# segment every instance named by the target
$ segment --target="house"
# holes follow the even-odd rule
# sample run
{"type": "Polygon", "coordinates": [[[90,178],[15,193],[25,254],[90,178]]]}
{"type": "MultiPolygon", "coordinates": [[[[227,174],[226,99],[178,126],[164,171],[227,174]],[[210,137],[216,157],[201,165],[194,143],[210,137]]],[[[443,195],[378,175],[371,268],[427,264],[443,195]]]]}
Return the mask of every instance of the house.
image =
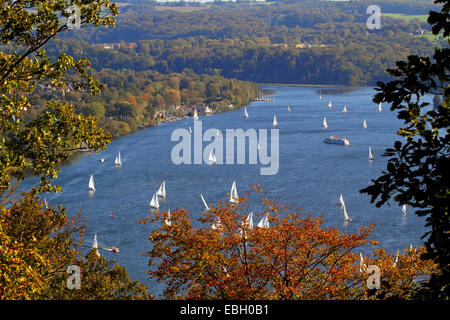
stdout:
{"type": "Polygon", "coordinates": [[[49,84],[44,84],[40,83],[42,84],[38,84],[39,89],[41,89],[45,93],[50,94],[54,92],[57,89],[49,84]]]}
{"type": "Polygon", "coordinates": [[[206,106],[204,110],[205,113],[212,113],[212,109],[208,106],[206,106]]]}

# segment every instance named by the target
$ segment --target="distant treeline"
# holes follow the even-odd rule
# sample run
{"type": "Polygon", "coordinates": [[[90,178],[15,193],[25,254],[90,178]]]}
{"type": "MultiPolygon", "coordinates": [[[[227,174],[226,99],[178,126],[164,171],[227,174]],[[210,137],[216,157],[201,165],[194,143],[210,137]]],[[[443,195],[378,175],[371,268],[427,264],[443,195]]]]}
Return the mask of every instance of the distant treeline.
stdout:
{"type": "Polygon", "coordinates": [[[414,53],[426,53],[430,48],[430,42],[422,37],[407,38],[408,46],[403,45],[401,37],[398,41],[384,42],[381,36],[373,34],[360,41],[347,41],[343,43],[305,46],[301,45],[276,46],[263,38],[245,41],[232,39],[220,40],[206,39],[202,37],[172,40],[140,40],[132,50],[123,43],[119,49],[105,49],[101,46],[94,46],[78,41],[56,41],[48,51],[55,54],[62,50],[76,57],[87,56],[92,63],[93,68],[99,71],[103,68],[118,69],[130,69],[138,71],[154,70],[165,74],[182,72],[187,68],[199,74],[221,75],[225,77],[264,83],[299,83],[353,85],[374,85],[378,81],[387,79],[386,69],[393,67],[396,61],[414,53]]]}
{"type": "MultiPolygon", "coordinates": [[[[388,76],[385,70],[394,66],[395,61],[402,60],[411,54],[429,55],[437,42],[432,43],[426,35],[417,34],[416,30],[430,31],[426,23],[415,20],[408,22],[383,16],[381,30],[368,31],[366,26],[368,1],[331,2],[319,1],[308,1],[290,4],[285,1],[270,5],[255,6],[230,4],[213,5],[209,8],[190,12],[166,11],[154,11],[154,6],[144,6],[142,12],[136,12],[136,5],[125,6],[115,29],[90,29],[71,32],[69,36],[86,42],[58,42],[54,44],[56,51],[63,49],[78,57],[85,55],[91,60],[95,69],[99,70],[104,67],[114,69],[128,68],[138,71],[153,70],[166,74],[191,69],[196,73],[219,74],[225,77],[265,83],[295,83],[361,85],[374,85],[378,81],[386,81],[388,76]],[[127,48],[123,44],[119,49],[105,50],[100,46],[95,47],[88,44],[115,43],[136,43],[136,48],[127,48]]],[[[407,8],[403,12],[426,13],[426,9],[434,7],[429,1],[408,2],[404,1],[379,1],[382,7],[407,8]]]]}

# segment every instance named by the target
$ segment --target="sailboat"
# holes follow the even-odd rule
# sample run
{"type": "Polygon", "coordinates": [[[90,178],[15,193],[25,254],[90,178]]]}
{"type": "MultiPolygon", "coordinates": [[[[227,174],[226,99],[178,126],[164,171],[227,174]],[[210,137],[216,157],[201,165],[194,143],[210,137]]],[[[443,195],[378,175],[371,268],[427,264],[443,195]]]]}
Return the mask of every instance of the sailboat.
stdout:
{"type": "Polygon", "coordinates": [[[332,103],[333,102],[329,101],[328,106],[330,109],[332,107],[332,103]]]}
{"type": "Polygon", "coordinates": [[[323,120],[323,126],[324,128],[328,128],[327,120],[326,119],[326,115],[323,120]]]}
{"type": "Polygon", "coordinates": [[[216,137],[219,138],[221,137],[221,134],[219,130],[217,130],[216,133],[216,137]]]}
{"type": "Polygon", "coordinates": [[[277,120],[276,115],[274,115],[273,121],[273,125],[275,128],[278,124],[277,120]]]}
{"type": "Polygon", "coordinates": [[[320,90],[319,93],[319,99],[322,99],[322,95],[320,90]]]}
{"type": "Polygon", "coordinates": [[[196,108],[194,111],[193,120],[198,120],[198,116],[196,108]]]}
{"type": "Polygon", "coordinates": [[[260,144],[259,146],[259,142],[257,142],[257,151],[260,151],[261,149],[260,144]]]}
{"type": "Polygon", "coordinates": [[[248,118],[249,116],[246,108],[244,106],[244,118],[248,118]]]}
{"type": "Polygon", "coordinates": [[[394,268],[397,264],[399,259],[399,250],[397,250],[396,255],[396,257],[393,263],[394,268]]]}
{"type": "Polygon", "coordinates": [[[264,228],[268,229],[269,228],[269,224],[268,215],[267,213],[260,221],[257,226],[260,228],[264,228]]]}
{"type": "Polygon", "coordinates": [[[171,226],[170,213],[170,209],[169,209],[167,214],[167,218],[165,220],[165,224],[169,226],[171,226]]]}
{"type": "Polygon", "coordinates": [[[189,128],[189,132],[192,136],[192,129],[190,125],[189,128]]]}
{"type": "Polygon", "coordinates": [[[159,209],[159,206],[158,195],[159,194],[155,193],[152,198],[150,202],[150,206],[155,207],[153,208],[159,209]]]}
{"type": "Polygon", "coordinates": [[[344,106],[343,111],[345,114],[347,111],[347,110],[346,106],[344,106]]]}
{"type": "Polygon", "coordinates": [[[292,112],[292,108],[291,110],[290,106],[288,106],[288,112],[292,112]]]}
{"type": "Polygon", "coordinates": [[[165,181],[165,179],[160,186],[157,192],[157,195],[162,197],[165,198],[166,196],[165,181]]]}
{"type": "Polygon", "coordinates": [[[203,196],[202,195],[201,193],[200,195],[202,200],[205,207],[205,209],[209,211],[210,209],[205,200],[203,196]]]}
{"type": "Polygon", "coordinates": [[[211,229],[216,230],[220,229],[222,225],[221,222],[220,218],[218,217],[216,217],[215,222],[212,224],[211,229]]]}
{"type": "Polygon", "coordinates": [[[348,215],[345,204],[344,205],[343,207],[344,211],[344,221],[347,222],[352,221],[352,220],[348,215]]]}
{"type": "Polygon", "coordinates": [[[216,164],[216,160],[217,162],[216,157],[214,151],[214,149],[212,149],[209,155],[208,161],[209,159],[210,163],[209,164],[211,165],[216,164]]]}
{"type": "Polygon", "coordinates": [[[44,205],[47,210],[48,208],[48,204],[45,198],[44,199],[44,205]]]}
{"type": "Polygon", "coordinates": [[[343,199],[342,194],[341,195],[339,199],[340,204],[344,211],[344,220],[345,222],[352,221],[352,220],[348,215],[346,208],[345,203],[343,199]]]}
{"type": "Polygon", "coordinates": [[[365,119],[363,122],[363,127],[364,129],[367,128],[367,123],[365,119]]]}
{"type": "Polygon", "coordinates": [[[120,166],[122,165],[120,151],[119,151],[115,159],[115,166],[120,166]]]}
{"type": "MultiPolygon", "coordinates": [[[[253,228],[253,212],[250,212],[243,223],[243,225],[247,226],[249,230],[252,230],[253,228]]],[[[241,231],[242,233],[242,230],[241,231]]]]}
{"type": "Polygon", "coordinates": [[[380,101],[378,109],[380,113],[382,110],[382,104],[380,101]]]}
{"type": "Polygon", "coordinates": [[[232,203],[238,203],[237,199],[239,198],[238,196],[236,184],[236,181],[234,181],[232,185],[231,191],[230,194],[230,200],[228,200],[232,203]]]}
{"type": "Polygon", "coordinates": [[[345,205],[342,194],[340,196],[338,205],[341,207],[343,207],[345,205]]]}
{"type": "Polygon", "coordinates": [[[405,203],[402,208],[402,211],[403,215],[406,215],[407,211],[407,208],[405,203]]]}
{"type": "Polygon", "coordinates": [[[364,262],[364,261],[361,251],[360,254],[360,266],[359,271],[361,272],[364,270],[362,269],[366,267],[366,266],[364,262]]]}
{"type": "Polygon", "coordinates": [[[96,251],[97,256],[100,257],[100,255],[98,251],[98,247],[97,236],[98,235],[94,234],[94,239],[92,247],[92,249],[95,249],[96,251]]]}
{"type": "Polygon", "coordinates": [[[371,148],[369,145],[369,159],[370,161],[375,160],[375,158],[372,153],[371,148]]]}
{"type": "Polygon", "coordinates": [[[94,183],[94,180],[93,173],[90,177],[89,183],[89,187],[90,191],[96,191],[94,183]]]}

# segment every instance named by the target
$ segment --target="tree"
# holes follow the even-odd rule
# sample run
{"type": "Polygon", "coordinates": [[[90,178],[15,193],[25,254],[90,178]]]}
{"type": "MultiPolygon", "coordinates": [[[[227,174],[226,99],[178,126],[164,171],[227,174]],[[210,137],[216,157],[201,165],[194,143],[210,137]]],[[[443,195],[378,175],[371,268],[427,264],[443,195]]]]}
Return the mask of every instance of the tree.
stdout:
{"type": "Polygon", "coordinates": [[[94,101],[94,102],[89,103],[83,108],[82,108],[81,112],[86,115],[91,115],[96,118],[99,119],[103,118],[105,115],[105,108],[103,103],[98,101],[94,101]]]}
{"type": "Polygon", "coordinates": [[[130,281],[124,268],[103,257],[97,257],[93,250],[85,257],[81,253],[83,241],[78,237],[84,234],[84,226],[81,222],[81,213],[69,219],[64,207],[45,206],[44,202],[31,192],[25,192],[12,201],[3,201],[0,205],[0,299],[142,299],[151,297],[147,292],[146,287],[137,281],[130,281]],[[80,289],[69,289],[66,284],[68,276],[67,267],[72,265],[80,266],[81,276],[80,289]]]}
{"type": "MultiPolygon", "coordinates": [[[[431,277],[429,283],[420,294],[421,298],[438,299],[448,299],[450,295],[450,243],[449,239],[450,151],[450,136],[449,132],[450,110],[449,98],[450,90],[449,86],[450,48],[435,48],[433,57],[408,56],[407,61],[398,61],[395,68],[387,71],[397,79],[386,83],[378,82],[377,93],[373,99],[375,103],[386,102],[391,104],[391,111],[398,110],[398,118],[404,121],[404,125],[397,133],[404,140],[395,142],[393,148],[387,149],[384,155],[390,157],[385,172],[370,186],[360,191],[371,195],[371,203],[376,201],[376,206],[379,207],[392,199],[400,205],[405,204],[417,209],[416,214],[426,217],[426,226],[431,228],[424,235],[427,251],[422,255],[422,259],[430,259],[439,264],[439,271],[431,277]],[[424,102],[424,96],[431,93],[439,93],[443,95],[442,103],[435,109],[429,109],[429,103],[424,102]]],[[[443,4],[441,12],[431,11],[428,20],[435,35],[441,32],[447,40],[450,33],[449,18],[450,0],[436,0],[435,4],[443,4]]]]}
{"type": "Polygon", "coordinates": [[[71,1],[61,0],[50,1],[40,0],[35,1],[25,0],[6,0],[0,2],[0,44],[5,47],[0,52],[0,104],[1,108],[0,131],[2,139],[0,143],[0,194],[9,189],[11,176],[21,180],[26,169],[31,167],[34,174],[41,177],[40,191],[47,191],[58,188],[50,186],[50,179],[56,177],[57,173],[56,163],[67,158],[71,152],[86,146],[95,152],[105,149],[111,137],[98,127],[94,118],[75,115],[73,106],[60,102],[49,102],[46,108],[32,121],[27,123],[23,121],[24,111],[31,108],[28,98],[34,91],[39,82],[52,87],[64,87],[66,83],[73,83],[76,89],[96,94],[102,87],[89,72],[90,64],[87,59],[75,59],[63,52],[52,62],[43,47],[58,35],[69,29],[74,7],[68,8],[72,5],[80,9],[80,26],[95,25],[114,26],[113,16],[117,14],[117,7],[108,0],[71,1]]]}
{"type": "MultiPolygon", "coordinates": [[[[202,214],[195,226],[186,210],[182,209],[171,212],[170,217],[165,213],[158,212],[153,216],[139,221],[144,224],[151,221],[160,225],[151,233],[152,249],[148,252],[150,269],[148,273],[159,280],[165,282],[164,298],[171,299],[362,299],[378,297],[374,294],[369,298],[366,285],[369,274],[360,269],[359,254],[353,251],[368,243],[367,238],[373,229],[373,225],[360,228],[359,233],[343,234],[340,230],[323,226],[323,217],[314,217],[302,213],[296,208],[283,207],[276,202],[266,199],[260,187],[254,186],[261,194],[262,211],[257,217],[268,217],[269,223],[268,228],[254,226],[247,221],[250,204],[250,194],[240,197],[237,204],[221,202],[216,206],[212,205],[209,211],[202,214]]],[[[374,252],[374,257],[364,256],[365,261],[379,265],[382,271],[383,279],[390,291],[409,293],[420,277],[430,274],[434,269],[432,262],[420,260],[414,251],[408,251],[409,256],[401,255],[399,258],[401,269],[393,267],[394,256],[386,255],[382,249],[374,252]]],[[[382,289],[376,294],[382,295],[382,289]]],[[[376,244],[376,240],[369,243],[376,244]]]]}
{"type": "Polygon", "coordinates": [[[48,101],[42,111],[30,120],[26,112],[31,108],[29,98],[39,83],[51,88],[64,87],[66,83],[72,83],[77,90],[95,94],[99,92],[101,86],[89,72],[90,62],[85,59],[75,59],[62,51],[54,62],[48,57],[43,46],[62,32],[68,30],[68,18],[60,22],[59,17],[69,18],[74,10],[66,11],[72,4],[81,10],[80,25],[115,25],[112,16],[117,14],[116,6],[107,0],[68,1],[64,0],[47,1],[43,0],[0,1],[0,43],[2,47],[0,54],[0,200],[0,299],[78,298],[95,299],[147,297],[145,286],[130,281],[124,269],[104,259],[93,260],[92,254],[85,259],[81,254],[81,241],[74,238],[76,233],[83,234],[83,229],[78,217],[68,217],[64,207],[45,207],[37,196],[39,192],[58,190],[58,186],[51,186],[50,179],[57,177],[57,163],[69,157],[71,151],[88,148],[96,152],[106,149],[111,137],[98,126],[95,118],[76,114],[72,105],[57,101],[48,101]],[[65,284],[67,265],[77,265],[90,272],[88,279],[94,281],[76,293],[69,290],[65,284]],[[36,176],[42,177],[40,186],[15,198],[10,178],[23,179],[25,170],[30,168],[36,176]]]}

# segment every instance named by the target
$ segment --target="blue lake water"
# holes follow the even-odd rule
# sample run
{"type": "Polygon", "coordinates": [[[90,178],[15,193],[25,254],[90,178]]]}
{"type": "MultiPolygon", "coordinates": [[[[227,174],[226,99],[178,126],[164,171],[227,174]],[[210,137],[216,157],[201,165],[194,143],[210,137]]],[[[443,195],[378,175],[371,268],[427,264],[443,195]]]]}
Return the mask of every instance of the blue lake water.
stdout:
{"type": "MultiPolygon", "coordinates": [[[[100,245],[120,247],[119,254],[100,250],[103,255],[117,260],[119,264],[126,267],[132,279],[137,279],[146,283],[154,293],[159,293],[162,287],[146,274],[148,258],[142,254],[151,247],[149,237],[153,224],[142,225],[136,221],[150,214],[149,201],[162,181],[166,181],[167,198],[160,202],[162,211],[185,207],[195,219],[204,208],[200,196],[201,192],[208,203],[226,199],[234,179],[240,194],[251,189],[251,184],[260,184],[268,197],[285,204],[295,205],[314,215],[323,215],[328,225],[337,227],[346,232],[357,232],[361,225],[377,224],[371,238],[380,241],[379,245],[394,254],[397,249],[422,244],[421,235],[425,232],[424,219],[416,216],[410,208],[405,217],[395,202],[377,209],[369,200],[369,196],[357,192],[367,186],[370,179],[378,177],[385,168],[387,159],[381,156],[397,139],[396,133],[401,123],[387,105],[383,105],[383,111],[379,113],[377,105],[372,102],[374,88],[360,88],[348,93],[328,95],[323,93],[323,98],[319,99],[317,88],[301,87],[269,87],[276,90],[273,101],[254,102],[247,107],[249,118],[243,119],[243,109],[199,118],[204,129],[217,128],[224,134],[226,129],[241,128],[272,129],[273,116],[277,115],[279,134],[279,172],[274,175],[260,175],[261,164],[223,165],[174,165],[171,160],[171,150],[178,142],[171,142],[171,134],[175,129],[193,127],[193,120],[189,118],[147,129],[113,141],[105,152],[90,156],[85,155],[72,162],[70,166],[63,166],[56,181],[63,189],[62,193],[44,195],[50,204],[61,204],[67,207],[70,214],[81,210],[87,223],[86,243],[90,245],[96,232],[100,245]],[[330,135],[348,138],[350,146],[324,144],[322,140],[330,135]],[[352,222],[344,224],[343,214],[336,204],[342,192],[352,222]],[[94,174],[96,191],[93,195],[88,192],[88,182],[90,174],[94,174]],[[114,158],[120,150],[123,164],[120,168],[114,167],[114,158]],[[369,144],[377,160],[368,161],[369,144]],[[322,129],[323,116],[327,117],[328,129],[322,129]],[[369,126],[363,130],[362,125],[364,118],[369,126]],[[327,106],[330,99],[334,105],[331,109],[327,106]],[[344,104],[348,110],[347,114],[342,112],[344,104]],[[100,163],[99,158],[104,158],[106,162],[100,163]],[[294,111],[288,112],[287,105],[294,111]]],[[[39,181],[35,178],[27,178],[21,188],[28,188],[39,181]]],[[[252,198],[255,211],[258,207],[256,200],[252,198]]]]}

